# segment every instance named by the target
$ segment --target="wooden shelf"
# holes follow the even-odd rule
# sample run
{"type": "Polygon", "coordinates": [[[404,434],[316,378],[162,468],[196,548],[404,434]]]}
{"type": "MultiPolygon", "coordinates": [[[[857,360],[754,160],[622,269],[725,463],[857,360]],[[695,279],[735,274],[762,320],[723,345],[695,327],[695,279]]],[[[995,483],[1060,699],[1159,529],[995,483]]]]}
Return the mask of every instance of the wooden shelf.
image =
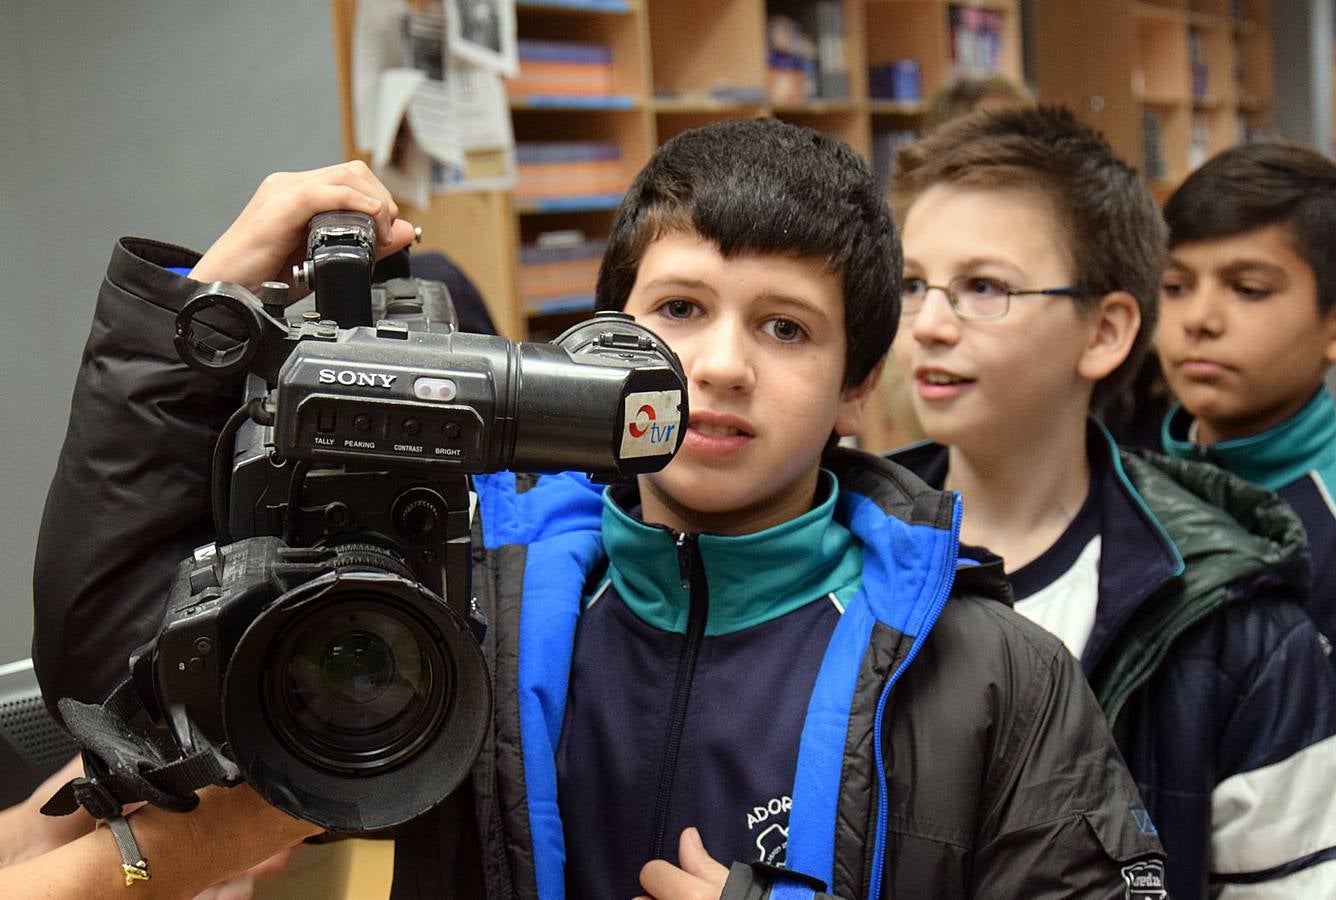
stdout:
{"type": "Polygon", "coordinates": [[[1169,24],[1178,25],[1186,24],[1188,17],[1187,12],[1179,8],[1165,6],[1148,2],[1138,2],[1133,4],[1131,11],[1138,19],[1157,21],[1169,24]]]}
{"type": "Polygon", "coordinates": [[[611,210],[615,209],[622,199],[622,193],[604,193],[602,194],[587,194],[527,200],[516,200],[515,205],[516,214],[530,215],[611,210]]]}
{"type": "Polygon", "coordinates": [[[873,99],[868,102],[869,112],[874,115],[893,116],[920,116],[927,112],[928,104],[923,101],[906,101],[873,99]]]}
{"type": "Polygon", "coordinates": [[[1230,17],[1208,13],[1188,12],[1187,17],[1188,24],[1199,28],[1228,32],[1234,26],[1234,22],[1230,17]]]}
{"type": "Polygon", "coordinates": [[[1134,96],[1137,102],[1145,106],[1164,107],[1178,107],[1191,103],[1193,99],[1186,94],[1153,93],[1148,92],[1134,92],[1134,96]]]}
{"type": "Polygon", "coordinates": [[[638,109],[641,105],[638,99],[625,95],[603,96],[580,96],[553,94],[532,94],[509,99],[511,110],[556,110],[575,111],[584,110],[601,111],[638,109]]]}
{"type": "Polygon", "coordinates": [[[1165,197],[1197,163],[1237,142],[1242,131],[1269,126],[1273,88],[1269,0],[1244,0],[1235,19],[1235,0],[1174,0],[1158,3],[1136,0],[1032,0],[1031,14],[1034,30],[1035,86],[1041,101],[1066,103],[1107,136],[1118,153],[1154,177],[1155,162],[1163,161],[1163,176],[1152,178],[1156,196],[1165,197]],[[1143,128],[1148,124],[1159,138],[1153,159],[1149,154],[1143,128]]]}
{"type": "MultiPolygon", "coordinates": [[[[612,94],[570,95],[529,91],[510,98],[511,121],[517,142],[580,141],[616,144],[627,185],[657,145],[686,129],[726,119],[772,115],[835,135],[869,158],[879,134],[911,129],[927,109],[927,100],[957,74],[952,48],[952,15],[955,10],[981,10],[996,14],[1002,30],[997,72],[1021,80],[1020,0],[839,0],[844,25],[843,56],[848,95],[778,103],[769,93],[768,16],[779,13],[801,17],[815,0],[516,0],[516,24],[520,39],[598,44],[612,51],[612,94]],[[919,73],[919,96],[898,100],[870,98],[868,66],[912,59],[919,73]]],[[[425,226],[424,246],[450,255],[477,284],[503,334],[516,339],[528,336],[531,318],[541,318],[543,330],[578,308],[587,309],[594,285],[574,285],[555,300],[520,300],[517,284],[520,250],[551,231],[574,230],[593,238],[607,234],[620,192],[541,197],[492,193],[436,196],[428,209],[411,211],[425,226]]],[[[351,105],[348,90],[351,30],[356,0],[331,0],[344,101],[345,144],[352,154],[351,105]]]]}
{"type": "Polygon", "coordinates": [[[862,106],[849,101],[816,100],[797,103],[778,103],[771,106],[772,111],[779,116],[790,114],[806,114],[810,115],[831,114],[837,113],[842,114],[862,112],[862,106]]]}
{"type": "Polygon", "coordinates": [[[707,97],[689,97],[685,98],[655,98],[652,102],[654,111],[659,114],[723,114],[743,117],[760,114],[768,105],[768,100],[763,100],[752,103],[717,100],[707,97]]]}
{"type": "Polygon", "coordinates": [[[630,14],[636,10],[639,5],[621,0],[517,0],[516,5],[517,13],[529,10],[537,10],[576,13],[630,14]]]}

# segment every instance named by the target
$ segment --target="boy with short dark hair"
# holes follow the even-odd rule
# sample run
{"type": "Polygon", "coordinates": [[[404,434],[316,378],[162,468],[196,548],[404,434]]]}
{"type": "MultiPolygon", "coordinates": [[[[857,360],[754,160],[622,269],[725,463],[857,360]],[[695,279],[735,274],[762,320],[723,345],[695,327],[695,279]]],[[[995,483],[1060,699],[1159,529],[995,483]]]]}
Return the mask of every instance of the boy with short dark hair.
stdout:
{"type": "Polygon", "coordinates": [[[1336,405],[1323,381],[1336,353],[1336,164],[1315,151],[1283,142],[1257,142],[1224,151],[1191,174],[1166,202],[1170,257],[1162,288],[1162,321],[1155,340],[1164,373],[1180,404],[1164,420],[1162,439],[1167,453],[1180,458],[1205,459],[1285,497],[1304,523],[1313,567],[1313,583],[1306,608],[1330,644],[1336,637],[1336,405]]]}
{"type": "MultiPolygon", "coordinates": [[[[600,897],[811,896],[814,889],[845,897],[1124,896],[1129,884],[1162,884],[1158,843],[1078,667],[1056,640],[1006,609],[1000,568],[958,548],[959,503],[881,459],[832,446],[853,431],[897,323],[898,241],[876,182],[852,150],[815,132],[769,120],[725,123],[681,135],[658,149],[618,210],[597,293],[600,307],[625,310],[660,334],[680,357],[689,384],[691,417],[680,454],[662,471],[604,491],[571,474],[521,480],[507,472],[477,477],[480,538],[473,590],[490,626],[484,646],[496,688],[492,731],[466,788],[397,835],[395,896],[600,897]]],[[[90,690],[77,674],[85,659],[128,653],[150,624],[170,567],[207,533],[206,442],[147,442],[125,431],[123,397],[170,397],[168,431],[218,420],[238,391],[172,366],[170,321],[195,284],[159,267],[194,257],[174,248],[123,242],[110,270],[80,384],[67,443],[48,506],[36,580],[39,675],[65,692],[90,690]],[[142,568],[143,553],[162,565],[134,594],[109,593],[58,525],[73,514],[100,524],[137,492],[123,481],[115,494],[80,491],[108,463],[143,476],[192,473],[190,504],[146,505],[139,514],[186,536],[149,548],[132,535],[105,548],[102,562],[142,568]],[[60,642],[62,624],[131,605],[144,620],[135,634],[105,634],[77,649],[60,642]],[[132,334],[116,334],[120,321],[137,313],[132,334]]],[[[240,220],[195,266],[194,276],[257,283],[277,272],[305,221],[335,200],[323,183],[357,181],[357,194],[374,192],[357,167],[263,189],[265,216],[240,220]]],[[[252,825],[287,838],[279,812],[252,825]]],[[[392,248],[403,228],[390,214],[380,224],[392,248]]]]}
{"type": "Polygon", "coordinates": [[[1064,111],[1042,109],[978,113],[901,150],[893,189],[903,238],[902,324],[893,352],[913,387],[916,410],[933,443],[891,454],[930,482],[961,492],[965,509],[961,540],[1001,552],[1019,611],[1058,635],[1080,661],[1109,719],[1168,853],[1170,895],[1176,898],[1272,891],[1298,897],[1330,894],[1336,873],[1327,862],[1336,847],[1336,809],[1314,784],[1328,781],[1336,763],[1336,685],[1312,625],[1297,604],[1307,586],[1300,526],[1280,499],[1209,466],[1121,452],[1090,414],[1125,386],[1150,341],[1164,256],[1164,228],[1147,187],[1101,137],[1064,111]]]}

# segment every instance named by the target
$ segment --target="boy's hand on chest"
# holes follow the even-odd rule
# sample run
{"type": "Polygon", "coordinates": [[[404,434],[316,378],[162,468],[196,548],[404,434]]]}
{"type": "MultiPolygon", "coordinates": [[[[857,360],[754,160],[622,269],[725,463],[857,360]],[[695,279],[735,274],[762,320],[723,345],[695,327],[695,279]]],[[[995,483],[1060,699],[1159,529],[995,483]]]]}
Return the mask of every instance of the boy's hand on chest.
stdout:
{"type": "Polygon", "coordinates": [[[679,867],[664,860],[652,860],[643,867],[640,873],[640,882],[647,894],[638,900],[719,900],[728,876],[728,869],[710,856],[695,828],[686,828],[679,838],[679,867]]]}

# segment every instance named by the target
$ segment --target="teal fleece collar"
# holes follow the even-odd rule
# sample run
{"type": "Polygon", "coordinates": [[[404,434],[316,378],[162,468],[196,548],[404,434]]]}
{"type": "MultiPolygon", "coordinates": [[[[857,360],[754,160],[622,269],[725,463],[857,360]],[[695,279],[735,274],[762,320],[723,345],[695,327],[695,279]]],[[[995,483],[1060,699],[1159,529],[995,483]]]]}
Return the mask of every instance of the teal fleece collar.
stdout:
{"type": "Polygon", "coordinates": [[[1162,443],[1167,454],[1183,459],[1207,459],[1243,478],[1270,490],[1276,490],[1300,478],[1316,468],[1330,484],[1336,473],[1336,404],[1326,387],[1322,385],[1304,408],[1287,420],[1261,433],[1243,438],[1219,442],[1209,447],[1200,447],[1187,440],[1191,418],[1181,406],[1175,405],[1166,416],[1162,426],[1162,443]]]}
{"type": "MultiPolygon", "coordinates": [[[[834,515],[840,486],[833,472],[822,469],[824,499],[804,515],[761,532],[740,536],[698,535],[698,547],[707,578],[709,600],[706,636],[715,636],[739,631],[777,618],[829,593],[844,603],[861,587],[862,545],[834,515]]],[[[663,630],[685,634],[690,595],[679,570],[676,533],[664,527],[647,525],[628,513],[605,490],[603,502],[602,534],[609,561],[609,577],[619,596],[643,622],[663,630]]]]}

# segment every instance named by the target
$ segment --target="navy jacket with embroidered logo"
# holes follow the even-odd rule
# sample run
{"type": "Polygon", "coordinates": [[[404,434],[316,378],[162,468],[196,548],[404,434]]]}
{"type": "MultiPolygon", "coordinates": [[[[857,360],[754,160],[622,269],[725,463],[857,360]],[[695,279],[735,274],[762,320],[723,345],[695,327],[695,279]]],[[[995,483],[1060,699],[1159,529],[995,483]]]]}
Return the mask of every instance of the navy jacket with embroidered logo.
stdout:
{"type": "MultiPolygon", "coordinates": [[[[1007,585],[997,563],[968,564],[957,550],[958,503],[890,463],[851,451],[834,451],[817,526],[850,536],[843,549],[785,562],[811,582],[773,597],[765,614],[713,628],[711,595],[725,608],[740,595],[719,579],[748,573],[717,565],[736,549],[707,535],[688,548],[675,581],[618,561],[678,549],[676,535],[634,528],[634,496],[604,496],[581,476],[479,476],[473,590],[489,624],[483,647],[495,683],[493,725],[470,778],[446,803],[396,834],[394,897],[553,898],[623,890],[658,841],[672,860],[679,827],[695,818],[738,859],[726,890],[727,897],[810,892],[824,884],[836,897],[1116,897],[1162,878],[1159,846],[1080,669],[1056,640],[1006,608],[1007,585]],[[606,516],[629,516],[624,532],[605,528],[606,516]],[[595,784],[605,762],[615,785],[595,784]],[[782,853],[789,870],[766,867],[782,853]],[[626,831],[627,849],[610,852],[626,831]],[[857,550],[857,575],[845,562],[857,550]]],[[[196,285],[159,267],[191,265],[194,254],[165,245],[126,240],[117,247],[103,288],[72,404],[70,430],[47,501],[35,575],[35,660],[46,696],[100,699],[122,676],[125,656],[155,629],[165,588],[179,559],[209,539],[208,456],[218,428],[239,397],[239,383],[186,370],[171,350],[173,316],[196,285]]]]}
{"type": "MultiPolygon", "coordinates": [[[[1168,853],[1170,895],[1176,898],[1206,897],[1228,885],[1232,896],[1336,896],[1336,808],[1323,786],[1336,779],[1336,684],[1313,625],[1296,602],[1305,596],[1308,575],[1300,525],[1281,499],[1209,465],[1117,450],[1102,427],[1092,425],[1087,435],[1102,538],[1096,619],[1081,659],[1168,853]]],[[[890,455],[936,484],[946,475],[947,449],[922,443],[890,455]]]]}

